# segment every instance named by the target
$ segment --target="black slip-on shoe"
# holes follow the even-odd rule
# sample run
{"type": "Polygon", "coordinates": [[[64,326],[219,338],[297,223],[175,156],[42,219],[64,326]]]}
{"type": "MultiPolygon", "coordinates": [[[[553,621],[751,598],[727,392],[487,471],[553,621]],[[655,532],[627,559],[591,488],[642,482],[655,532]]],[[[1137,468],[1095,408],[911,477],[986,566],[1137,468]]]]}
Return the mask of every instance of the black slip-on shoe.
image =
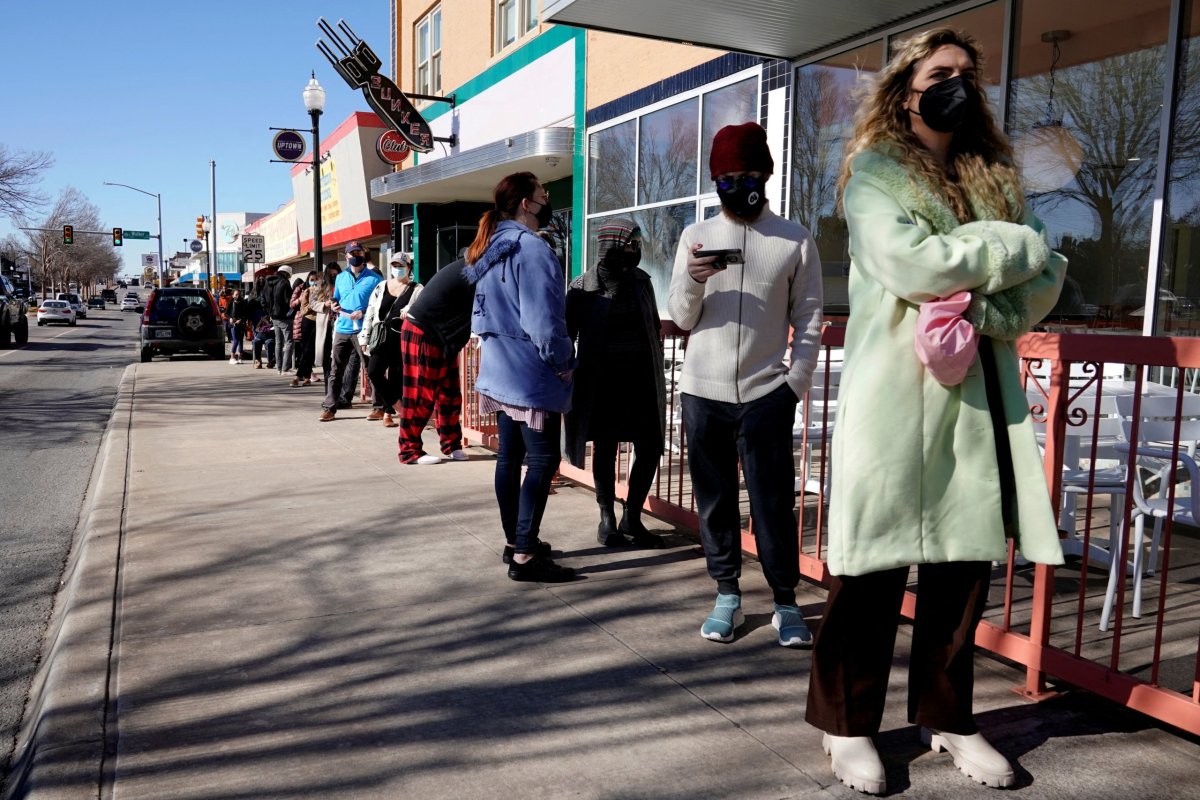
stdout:
{"type": "Polygon", "coordinates": [[[572,568],[560,566],[547,557],[536,555],[526,564],[520,564],[514,561],[508,566],[508,577],[515,581],[552,583],[569,582],[575,578],[575,572],[572,568]]]}
{"type": "MultiPolygon", "coordinates": [[[[540,555],[549,558],[552,551],[551,545],[543,541],[539,541],[535,549],[535,555],[540,555]]],[[[511,564],[514,551],[514,546],[505,544],[502,555],[502,562],[506,564],[511,564]]]]}

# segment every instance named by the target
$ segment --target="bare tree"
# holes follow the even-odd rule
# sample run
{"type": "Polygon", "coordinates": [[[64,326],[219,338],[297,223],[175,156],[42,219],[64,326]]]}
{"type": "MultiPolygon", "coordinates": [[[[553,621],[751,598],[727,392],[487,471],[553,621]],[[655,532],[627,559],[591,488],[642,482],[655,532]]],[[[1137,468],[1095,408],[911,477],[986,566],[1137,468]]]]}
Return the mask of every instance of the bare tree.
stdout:
{"type": "Polygon", "coordinates": [[[53,158],[49,153],[34,151],[28,152],[10,151],[0,143],[0,215],[15,218],[22,218],[40,210],[46,204],[46,196],[35,189],[42,177],[42,173],[53,164],[53,158]]]}
{"type": "MultiPolygon", "coordinates": [[[[1097,222],[1096,237],[1076,242],[1082,248],[1071,264],[1072,275],[1102,303],[1119,302],[1120,287],[1143,285],[1149,239],[1161,111],[1156,99],[1161,97],[1164,77],[1162,47],[1122,54],[1056,71],[1053,92],[1055,113],[1062,114],[1066,128],[1076,139],[1082,151],[1082,166],[1068,185],[1053,191],[1031,194],[1030,201],[1041,214],[1089,212],[1097,222]]],[[[1023,77],[1014,85],[1011,123],[1016,139],[1048,116],[1049,75],[1023,77]]],[[[1189,156],[1189,169],[1195,170],[1194,158],[1189,156]]]]}
{"type": "Polygon", "coordinates": [[[72,282],[78,282],[85,292],[99,280],[107,280],[115,276],[120,267],[120,262],[106,236],[99,236],[81,232],[102,230],[98,208],[81,192],[73,187],[66,187],[60,192],[48,216],[39,224],[26,226],[46,229],[27,233],[27,251],[39,254],[37,274],[45,291],[64,290],[72,282]],[[60,231],[64,224],[72,224],[78,232],[73,245],[64,245],[60,231]]]}
{"type": "Polygon", "coordinates": [[[808,227],[815,238],[821,238],[823,222],[836,216],[837,183],[842,153],[853,109],[851,93],[839,82],[836,70],[820,66],[810,66],[798,71],[793,91],[795,113],[794,117],[790,205],[790,216],[808,227]]]}

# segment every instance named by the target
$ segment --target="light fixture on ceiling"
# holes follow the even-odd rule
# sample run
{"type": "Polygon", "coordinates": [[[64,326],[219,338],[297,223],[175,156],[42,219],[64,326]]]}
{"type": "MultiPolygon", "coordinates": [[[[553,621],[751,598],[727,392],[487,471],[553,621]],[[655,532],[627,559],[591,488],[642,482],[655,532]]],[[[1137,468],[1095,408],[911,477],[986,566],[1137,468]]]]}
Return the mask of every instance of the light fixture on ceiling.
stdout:
{"type": "Polygon", "coordinates": [[[1070,183],[1078,173],[1083,160],[1083,153],[1079,142],[1064,124],[1063,117],[1055,112],[1054,99],[1057,65],[1061,57],[1060,43],[1071,38],[1071,31],[1057,29],[1043,33],[1040,40],[1052,46],[1052,57],[1048,75],[1048,90],[1045,117],[1032,125],[1029,131],[1020,136],[1016,142],[1024,182],[1028,191],[1035,193],[1044,193],[1058,190],[1070,183]]]}

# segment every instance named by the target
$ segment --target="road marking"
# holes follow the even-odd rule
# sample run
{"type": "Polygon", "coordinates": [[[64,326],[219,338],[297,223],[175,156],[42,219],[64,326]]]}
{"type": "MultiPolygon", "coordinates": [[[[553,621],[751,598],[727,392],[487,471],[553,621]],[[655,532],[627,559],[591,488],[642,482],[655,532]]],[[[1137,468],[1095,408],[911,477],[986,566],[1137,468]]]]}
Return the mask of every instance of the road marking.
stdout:
{"type": "MultiPolygon", "coordinates": [[[[69,329],[46,340],[41,341],[51,341],[66,335],[77,332],[78,329],[72,328],[67,328],[69,329]]],[[[8,349],[0,353],[0,359],[14,353],[21,352],[19,349],[8,349]]]]}

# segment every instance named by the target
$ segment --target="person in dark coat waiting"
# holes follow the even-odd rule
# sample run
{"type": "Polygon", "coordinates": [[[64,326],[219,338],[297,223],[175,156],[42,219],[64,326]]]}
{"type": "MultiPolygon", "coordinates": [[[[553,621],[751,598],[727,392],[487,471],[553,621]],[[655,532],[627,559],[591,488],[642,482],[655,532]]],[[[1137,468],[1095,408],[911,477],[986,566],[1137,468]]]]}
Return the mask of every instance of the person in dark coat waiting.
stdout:
{"type": "Polygon", "coordinates": [[[566,299],[567,333],[579,344],[572,408],[566,416],[566,453],[573,466],[584,467],[586,442],[592,441],[592,471],[601,516],[596,539],[609,548],[633,543],[651,549],[664,546],[662,539],[648,531],[641,522],[642,509],[664,448],[665,380],[659,328],[660,320],[650,275],[637,268],[641,257],[641,231],[633,221],[621,218],[605,221],[597,230],[597,266],[572,281],[566,299]],[[632,442],[635,456],[629,474],[626,504],[619,525],[615,518],[615,465],[619,442],[632,442]]]}
{"type": "Polygon", "coordinates": [[[279,267],[276,273],[265,280],[264,289],[266,310],[270,314],[275,335],[274,350],[275,362],[280,375],[285,371],[285,361],[290,360],[292,346],[291,323],[292,267],[286,264],[279,267]]]}

